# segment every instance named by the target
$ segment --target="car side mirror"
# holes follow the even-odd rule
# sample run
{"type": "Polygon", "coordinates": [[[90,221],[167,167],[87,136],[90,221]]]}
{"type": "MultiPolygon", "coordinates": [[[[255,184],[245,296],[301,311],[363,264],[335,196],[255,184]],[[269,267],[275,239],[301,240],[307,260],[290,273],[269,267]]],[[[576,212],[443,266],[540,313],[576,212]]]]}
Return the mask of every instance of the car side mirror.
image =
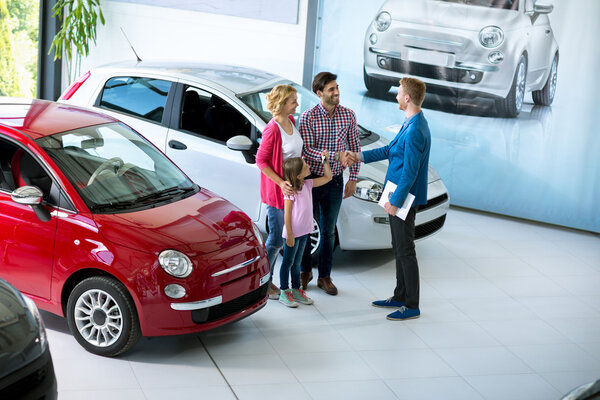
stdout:
{"type": "Polygon", "coordinates": [[[548,14],[552,12],[553,10],[553,5],[549,4],[541,3],[536,3],[534,6],[534,12],[540,14],[548,14]]]}
{"type": "Polygon", "coordinates": [[[48,222],[51,217],[50,212],[42,205],[43,193],[39,188],[32,186],[23,186],[16,189],[11,193],[11,197],[14,202],[24,205],[31,206],[39,219],[44,222],[48,222]]]}
{"type": "Polygon", "coordinates": [[[239,151],[247,151],[251,150],[253,146],[253,142],[248,137],[241,135],[237,135],[227,140],[226,145],[229,149],[239,151]]]}

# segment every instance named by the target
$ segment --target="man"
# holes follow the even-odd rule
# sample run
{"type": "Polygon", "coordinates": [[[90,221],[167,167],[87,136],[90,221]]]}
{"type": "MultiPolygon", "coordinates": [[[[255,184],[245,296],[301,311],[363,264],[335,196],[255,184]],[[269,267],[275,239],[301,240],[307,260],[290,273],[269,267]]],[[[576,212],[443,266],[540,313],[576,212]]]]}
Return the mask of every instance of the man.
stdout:
{"type": "Polygon", "coordinates": [[[396,189],[384,208],[389,215],[393,246],[396,262],[396,287],[393,296],[385,300],[373,301],[373,306],[399,308],[386,317],[391,320],[404,320],[419,317],[419,274],[414,242],[415,226],[415,206],[427,203],[427,180],[431,138],[428,124],[421,110],[421,105],[425,96],[426,88],[423,82],[414,78],[402,78],[396,99],[400,110],[405,112],[406,119],[399,132],[389,145],[362,153],[352,153],[352,161],[374,162],[385,159],[390,160],[385,180],[398,184],[396,189]],[[414,194],[415,198],[405,221],[395,215],[406,199],[408,193],[414,194]]]}
{"type": "MultiPolygon", "coordinates": [[[[323,176],[321,152],[327,149],[333,156],[331,162],[333,178],[328,184],[312,189],[314,218],[320,220],[321,244],[318,257],[318,277],[317,286],[330,295],[337,295],[338,291],[331,279],[332,260],[335,241],[335,228],[342,200],[354,194],[359,170],[359,163],[350,168],[350,177],[344,188],[343,171],[349,158],[347,151],[360,152],[360,144],[355,115],[352,110],[339,105],[339,89],[336,75],[329,72],[321,72],[314,77],[312,88],[322,101],[306,111],[300,116],[299,130],[304,142],[303,157],[309,166],[313,176],[323,176]]],[[[307,244],[302,261],[301,284],[303,290],[312,279],[312,267],[311,246],[307,244]]]]}

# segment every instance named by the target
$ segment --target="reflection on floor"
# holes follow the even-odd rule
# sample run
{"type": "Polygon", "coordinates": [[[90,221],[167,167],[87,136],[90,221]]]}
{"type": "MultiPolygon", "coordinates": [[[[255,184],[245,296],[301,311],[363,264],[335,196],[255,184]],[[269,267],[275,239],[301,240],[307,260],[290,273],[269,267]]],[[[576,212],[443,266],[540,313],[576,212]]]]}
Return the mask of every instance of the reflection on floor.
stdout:
{"type": "Polygon", "coordinates": [[[197,335],[144,339],[131,351],[119,359],[102,358],[85,352],[69,334],[65,320],[43,312],[56,369],[60,400],[78,399],[262,399],[266,398],[305,399],[487,399],[536,400],[557,399],[577,385],[600,378],[600,239],[597,235],[453,208],[441,233],[417,244],[421,275],[421,318],[404,322],[386,321],[386,310],[369,306],[372,300],[389,296],[393,290],[394,266],[392,251],[335,252],[333,279],[340,291],[337,297],[328,296],[311,284],[308,290],[316,305],[291,309],[271,300],[266,308],[251,317],[230,326],[197,335]]]}

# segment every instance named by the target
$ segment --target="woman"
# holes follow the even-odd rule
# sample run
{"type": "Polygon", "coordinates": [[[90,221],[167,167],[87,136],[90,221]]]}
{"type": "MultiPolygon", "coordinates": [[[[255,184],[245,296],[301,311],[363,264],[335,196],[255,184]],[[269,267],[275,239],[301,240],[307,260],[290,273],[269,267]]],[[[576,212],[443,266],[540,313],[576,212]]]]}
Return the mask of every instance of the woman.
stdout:
{"type": "MultiPolygon", "coordinates": [[[[296,127],[293,116],[298,106],[296,89],[289,85],[277,85],[266,95],[268,111],[274,116],[263,131],[260,146],[257,152],[256,161],[257,165],[261,171],[261,200],[267,207],[267,213],[269,234],[265,244],[272,275],[276,259],[283,242],[282,235],[284,220],[284,203],[283,194],[289,195],[294,194],[291,185],[282,178],[282,169],[283,161],[289,158],[300,157],[302,152],[303,141],[296,127]]],[[[269,291],[269,299],[279,299],[280,291],[272,282],[269,291]]]]}

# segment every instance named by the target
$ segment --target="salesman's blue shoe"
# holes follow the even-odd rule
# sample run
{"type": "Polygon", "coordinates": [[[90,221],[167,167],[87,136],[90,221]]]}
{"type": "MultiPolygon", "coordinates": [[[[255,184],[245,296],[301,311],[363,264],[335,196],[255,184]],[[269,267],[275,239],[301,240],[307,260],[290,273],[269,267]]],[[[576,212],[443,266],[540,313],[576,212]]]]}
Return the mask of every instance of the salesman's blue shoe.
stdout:
{"type": "Polygon", "coordinates": [[[418,309],[413,309],[402,306],[401,308],[396,311],[388,315],[387,314],[387,319],[390,320],[405,320],[410,319],[419,318],[420,314],[420,310],[417,308],[418,309]]]}
{"type": "Polygon", "coordinates": [[[396,301],[391,297],[385,300],[381,300],[373,301],[372,304],[373,306],[380,307],[399,308],[404,306],[405,304],[404,302],[396,301]]]}

